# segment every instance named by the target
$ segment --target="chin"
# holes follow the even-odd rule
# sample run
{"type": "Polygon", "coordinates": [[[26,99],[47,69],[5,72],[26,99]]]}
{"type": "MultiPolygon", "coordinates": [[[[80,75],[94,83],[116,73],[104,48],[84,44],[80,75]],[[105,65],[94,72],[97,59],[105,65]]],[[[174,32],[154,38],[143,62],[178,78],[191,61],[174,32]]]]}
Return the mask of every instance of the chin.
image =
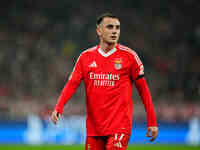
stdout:
{"type": "Polygon", "coordinates": [[[116,41],[107,41],[107,43],[111,45],[112,44],[116,44],[118,42],[116,41]]]}

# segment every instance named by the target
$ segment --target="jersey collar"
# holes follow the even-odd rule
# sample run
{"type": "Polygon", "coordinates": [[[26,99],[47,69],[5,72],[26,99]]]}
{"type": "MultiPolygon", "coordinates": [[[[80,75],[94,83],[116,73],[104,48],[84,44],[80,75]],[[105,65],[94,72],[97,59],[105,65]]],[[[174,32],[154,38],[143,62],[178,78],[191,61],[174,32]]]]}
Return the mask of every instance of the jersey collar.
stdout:
{"type": "Polygon", "coordinates": [[[115,52],[117,52],[115,51],[117,50],[115,46],[112,50],[111,50],[106,53],[102,50],[100,46],[99,45],[98,51],[102,56],[107,57],[111,55],[115,52]]]}

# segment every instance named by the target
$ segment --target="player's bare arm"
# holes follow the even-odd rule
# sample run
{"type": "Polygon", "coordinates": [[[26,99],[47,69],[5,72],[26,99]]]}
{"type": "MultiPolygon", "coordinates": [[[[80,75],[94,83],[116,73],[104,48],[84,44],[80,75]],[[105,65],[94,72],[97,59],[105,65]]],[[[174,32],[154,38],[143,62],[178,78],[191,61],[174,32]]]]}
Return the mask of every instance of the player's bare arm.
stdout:
{"type": "Polygon", "coordinates": [[[158,135],[158,127],[154,126],[150,127],[148,127],[147,130],[147,137],[151,137],[150,140],[152,142],[155,140],[158,135]]]}

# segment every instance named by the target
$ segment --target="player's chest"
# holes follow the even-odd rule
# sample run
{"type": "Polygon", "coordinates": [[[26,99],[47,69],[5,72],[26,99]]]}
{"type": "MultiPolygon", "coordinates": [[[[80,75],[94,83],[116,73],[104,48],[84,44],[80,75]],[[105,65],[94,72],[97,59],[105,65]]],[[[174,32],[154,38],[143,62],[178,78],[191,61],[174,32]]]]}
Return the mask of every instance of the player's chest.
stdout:
{"type": "Polygon", "coordinates": [[[87,74],[91,72],[98,73],[111,73],[124,74],[128,74],[130,71],[130,63],[127,58],[122,57],[118,56],[114,57],[108,57],[110,58],[104,57],[92,57],[88,58],[86,62],[84,64],[84,72],[88,73],[87,74]]]}

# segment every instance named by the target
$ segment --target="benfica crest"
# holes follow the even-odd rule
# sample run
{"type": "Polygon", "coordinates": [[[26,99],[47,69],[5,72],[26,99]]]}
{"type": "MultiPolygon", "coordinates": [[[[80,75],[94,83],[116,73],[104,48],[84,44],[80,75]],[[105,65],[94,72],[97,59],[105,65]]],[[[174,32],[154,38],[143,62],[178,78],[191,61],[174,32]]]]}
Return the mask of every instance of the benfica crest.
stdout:
{"type": "Polygon", "coordinates": [[[117,59],[114,61],[115,65],[114,63],[115,69],[117,69],[118,70],[122,68],[122,60],[121,59],[117,59]]]}

